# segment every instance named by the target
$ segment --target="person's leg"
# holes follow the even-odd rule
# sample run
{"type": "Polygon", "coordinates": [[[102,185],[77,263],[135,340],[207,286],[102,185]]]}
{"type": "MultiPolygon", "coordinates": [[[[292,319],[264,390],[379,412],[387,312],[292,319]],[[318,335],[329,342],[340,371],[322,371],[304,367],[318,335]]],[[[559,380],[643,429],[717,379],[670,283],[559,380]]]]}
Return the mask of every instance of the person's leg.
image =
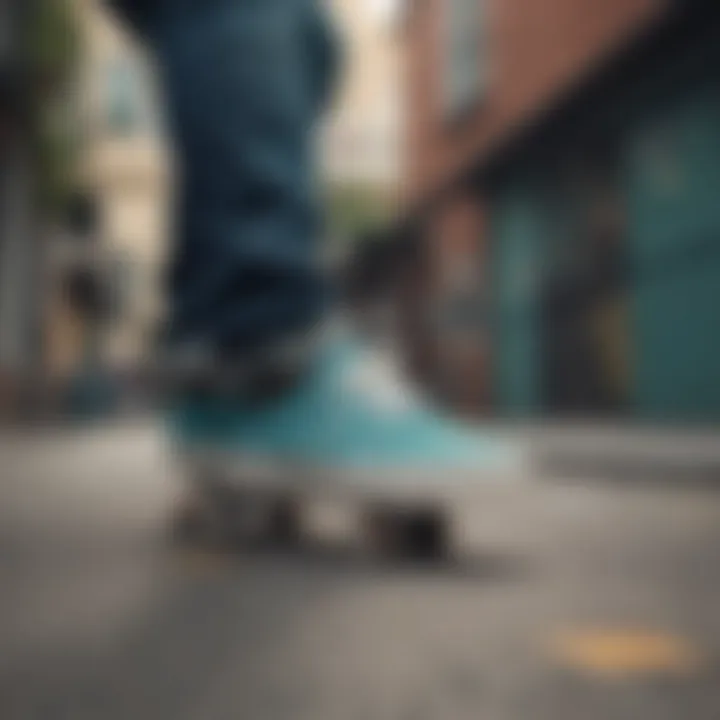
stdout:
{"type": "Polygon", "coordinates": [[[322,231],[316,198],[313,140],[313,127],[329,93],[335,60],[329,28],[315,0],[116,0],[157,60],[177,173],[175,224],[169,267],[170,345],[205,343],[222,354],[234,355],[312,328],[323,316],[327,291],[317,255],[322,231]]]}
{"type": "MultiPolygon", "coordinates": [[[[317,256],[320,229],[315,200],[312,127],[329,93],[332,55],[326,24],[314,0],[156,0],[154,22],[139,21],[159,60],[180,177],[178,225],[171,273],[173,334],[177,343],[205,340],[242,366],[244,355],[311,328],[323,316],[326,291],[317,256]]],[[[302,365],[290,368],[289,383],[267,384],[259,362],[230,393],[225,383],[195,393],[184,387],[169,415],[170,431],[196,476],[206,475],[225,486],[297,489],[304,480],[354,488],[372,499],[397,488],[396,497],[423,498],[437,494],[426,485],[446,487],[479,470],[507,473],[517,467],[517,452],[489,438],[483,438],[440,417],[407,388],[388,357],[343,331],[327,333],[302,365]]],[[[428,528],[427,514],[420,514],[420,528],[428,528]]],[[[212,503],[223,514],[231,503],[212,503]]],[[[115,0],[140,6],[143,0],[115,0]]]]}

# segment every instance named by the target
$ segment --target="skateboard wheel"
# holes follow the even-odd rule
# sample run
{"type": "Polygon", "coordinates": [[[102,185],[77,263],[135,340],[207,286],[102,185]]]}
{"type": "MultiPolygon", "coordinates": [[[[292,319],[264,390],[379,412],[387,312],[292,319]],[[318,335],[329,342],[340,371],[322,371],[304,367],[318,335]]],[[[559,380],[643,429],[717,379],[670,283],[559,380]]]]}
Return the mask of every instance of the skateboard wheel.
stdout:
{"type": "Polygon", "coordinates": [[[194,491],[191,496],[185,499],[176,510],[172,518],[171,530],[174,539],[184,543],[204,543],[213,539],[216,520],[213,516],[212,508],[208,506],[207,500],[194,491]]]}
{"type": "Polygon", "coordinates": [[[191,484],[173,518],[172,527],[173,537],[181,542],[201,545],[224,546],[232,541],[235,527],[233,521],[234,507],[227,502],[228,498],[213,485],[203,478],[197,480],[191,484]]]}
{"type": "Polygon", "coordinates": [[[440,511],[430,510],[412,513],[406,518],[404,530],[407,553],[412,557],[420,559],[439,559],[449,554],[450,546],[450,531],[448,518],[440,511]]]}
{"type": "Polygon", "coordinates": [[[439,559],[448,555],[450,551],[450,528],[448,519],[444,512],[435,508],[421,509],[393,508],[385,506],[372,508],[365,514],[364,525],[365,534],[372,550],[384,556],[423,560],[439,559]]]}
{"type": "Polygon", "coordinates": [[[300,540],[302,531],[300,504],[296,497],[275,495],[250,489],[232,488],[205,478],[198,478],[193,483],[186,497],[173,518],[173,537],[182,542],[226,548],[238,548],[255,545],[292,546],[300,540]]]}
{"type": "Polygon", "coordinates": [[[295,498],[282,498],[270,503],[267,512],[265,534],[270,543],[285,546],[297,545],[302,536],[302,526],[300,504],[295,498]]]}

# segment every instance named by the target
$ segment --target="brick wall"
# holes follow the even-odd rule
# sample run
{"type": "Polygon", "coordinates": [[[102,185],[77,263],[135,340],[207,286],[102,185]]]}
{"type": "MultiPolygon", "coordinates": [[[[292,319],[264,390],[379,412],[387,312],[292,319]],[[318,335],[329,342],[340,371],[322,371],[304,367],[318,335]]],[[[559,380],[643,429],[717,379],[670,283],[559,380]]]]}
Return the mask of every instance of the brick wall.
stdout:
{"type": "Polygon", "coordinates": [[[660,15],[667,6],[667,0],[483,0],[487,37],[487,49],[477,62],[486,62],[489,81],[486,93],[473,112],[459,122],[451,123],[439,113],[442,65],[441,32],[445,0],[415,0],[410,6],[404,27],[406,55],[406,154],[405,200],[412,206],[469,162],[483,157],[518,125],[530,119],[582,80],[583,76],[660,15]]]}
{"type": "MultiPolygon", "coordinates": [[[[484,159],[521,124],[530,121],[582,82],[585,76],[663,14],[666,0],[480,0],[485,22],[485,50],[478,62],[486,62],[487,87],[479,102],[464,118],[443,118],[441,99],[443,66],[442,27],[446,0],[409,0],[404,26],[405,68],[404,89],[406,110],[404,200],[410,210],[422,207],[434,192],[468,166],[484,159]]],[[[472,268],[481,293],[489,293],[489,279],[484,273],[489,244],[487,210],[479,193],[468,190],[454,192],[437,207],[424,227],[429,263],[421,293],[423,342],[414,341],[427,366],[425,373],[455,407],[481,411],[490,406],[491,341],[478,326],[476,336],[443,335],[434,322],[433,314],[465,267],[472,268]]]]}
{"type": "MultiPolygon", "coordinates": [[[[447,311],[449,304],[471,295],[479,299],[488,289],[488,279],[485,274],[487,245],[487,216],[480,198],[469,192],[458,193],[442,206],[431,222],[429,251],[433,259],[434,277],[430,280],[432,304],[447,311]]],[[[483,409],[488,405],[489,359],[488,355],[489,341],[485,329],[478,321],[456,323],[444,321],[438,324],[436,337],[437,349],[436,361],[444,398],[458,409],[483,409]]]]}

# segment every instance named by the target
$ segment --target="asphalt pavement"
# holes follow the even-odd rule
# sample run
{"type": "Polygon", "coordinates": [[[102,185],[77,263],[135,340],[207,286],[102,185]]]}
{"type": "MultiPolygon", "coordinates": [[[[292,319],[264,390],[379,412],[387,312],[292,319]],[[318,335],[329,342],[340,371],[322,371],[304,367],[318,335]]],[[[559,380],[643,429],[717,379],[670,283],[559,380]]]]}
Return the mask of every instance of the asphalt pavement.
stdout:
{"type": "Polygon", "coordinates": [[[550,482],[529,476],[509,487],[482,487],[456,507],[458,550],[454,560],[432,565],[386,562],[367,556],[354,534],[339,522],[331,533],[328,518],[342,517],[342,510],[317,509],[318,534],[299,551],[210,552],[173,544],[167,533],[168,520],[180,496],[179,470],[152,423],[125,424],[114,427],[5,435],[0,438],[0,719],[5,720],[60,719],[77,720],[374,719],[593,720],[718,720],[720,716],[720,488],[676,485],[550,482]]]}

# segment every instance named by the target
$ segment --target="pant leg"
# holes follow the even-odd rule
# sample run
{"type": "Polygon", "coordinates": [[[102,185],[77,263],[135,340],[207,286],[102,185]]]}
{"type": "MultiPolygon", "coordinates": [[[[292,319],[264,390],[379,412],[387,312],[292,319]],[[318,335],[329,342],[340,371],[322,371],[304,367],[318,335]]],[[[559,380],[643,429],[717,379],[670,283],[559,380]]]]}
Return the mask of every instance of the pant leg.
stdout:
{"type": "Polygon", "coordinates": [[[117,17],[139,37],[144,38],[147,36],[154,21],[159,4],[163,0],[105,0],[106,5],[115,13],[117,17]]]}
{"type": "Polygon", "coordinates": [[[171,336],[177,341],[204,340],[232,351],[241,351],[314,326],[324,314],[328,291],[320,269],[318,242],[322,233],[315,174],[313,130],[321,106],[327,99],[334,57],[327,27],[314,0],[156,0],[153,32],[145,37],[157,56],[177,176],[175,224],[169,269],[171,336]]]}

